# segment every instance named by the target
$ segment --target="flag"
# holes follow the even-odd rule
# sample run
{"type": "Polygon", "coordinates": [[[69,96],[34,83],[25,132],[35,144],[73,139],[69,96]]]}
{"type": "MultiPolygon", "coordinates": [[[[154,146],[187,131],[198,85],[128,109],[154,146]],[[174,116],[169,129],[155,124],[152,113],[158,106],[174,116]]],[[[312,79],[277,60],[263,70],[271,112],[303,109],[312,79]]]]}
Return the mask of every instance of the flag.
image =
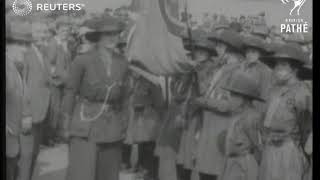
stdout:
{"type": "Polygon", "coordinates": [[[154,74],[159,75],[169,75],[177,73],[183,73],[191,69],[193,63],[186,56],[187,53],[184,49],[182,40],[178,35],[185,31],[185,27],[178,21],[180,0],[133,0],[130,8],[132,9],[138,14],[135,25],[129,34],[128,43],[128,52],[129,60],[133,61],[137,61],[154,74]]]}

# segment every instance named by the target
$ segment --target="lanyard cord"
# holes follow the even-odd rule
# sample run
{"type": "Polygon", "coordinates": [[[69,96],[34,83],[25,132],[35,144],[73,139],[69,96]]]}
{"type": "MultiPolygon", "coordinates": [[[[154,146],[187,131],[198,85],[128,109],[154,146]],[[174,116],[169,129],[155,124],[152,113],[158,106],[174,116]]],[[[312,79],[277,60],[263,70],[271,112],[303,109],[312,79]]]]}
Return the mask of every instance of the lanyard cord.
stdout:
{"type": "Polygon", "coordinates": [[[95,120],[99,117],[100,117],[103,112],[109,108],[109,104],[108,106],[107,101],[109,99],[110,93],[112,89],[116,84],[117,83],[112,83],[112,85],[108,87],[104,101],[102,106],[99,111],[94,117],[90,117],[90,118],[84,116],[84,102],[81,103],[80,116],[80,120],[83,121],[90,122],[95,120]]]}

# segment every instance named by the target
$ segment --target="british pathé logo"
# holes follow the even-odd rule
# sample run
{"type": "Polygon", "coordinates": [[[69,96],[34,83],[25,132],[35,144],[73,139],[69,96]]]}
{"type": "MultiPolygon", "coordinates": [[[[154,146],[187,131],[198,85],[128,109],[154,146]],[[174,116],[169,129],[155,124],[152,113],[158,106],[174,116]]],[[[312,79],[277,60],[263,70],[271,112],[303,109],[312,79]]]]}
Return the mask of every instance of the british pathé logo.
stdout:
{"type": "Polygon", "coordinates": [[[16,0],[13,2],[12,9],[13,7],[13,12],[18,15],[20,16],[24,16],[30,14],[32,10],[32,4],[30,0],[16,0]]]}
{"type": "MultiPolygon", "coordinates": [[[[82,10],[85,6],[84,4],[74,3],[36,3],[35,6],[34,5],[36,11],[57,11],[55,10],[62,11],[78,11],[82,10]]],[[[12,7],[14,13],[19,16],[24,16],[30,14],[32,10],[33,6],[31,1],[29,0],[14,0],[12,7]]]]}
{"type": "Polygon", "coordinates": [[[295,14],[300,15],[300,10],[304,4],[305,4],[306,0],[282,0],[280,1],[284,4],[290,4],[288,3],[293,2],[293,6],[294,5],[290,11],[290,13],[288,14],[292,15],[295,10],[296,12],[297,13],[295,14]]]}
{"type": "Polygon", "coordinates": [[[309,26],[308,22],[303,19],[292,19],[286,18],[285,21],[285,23],[282,23],[280,29],[281,29],[281,33],[308,33],[309,31],[309,26]]]}

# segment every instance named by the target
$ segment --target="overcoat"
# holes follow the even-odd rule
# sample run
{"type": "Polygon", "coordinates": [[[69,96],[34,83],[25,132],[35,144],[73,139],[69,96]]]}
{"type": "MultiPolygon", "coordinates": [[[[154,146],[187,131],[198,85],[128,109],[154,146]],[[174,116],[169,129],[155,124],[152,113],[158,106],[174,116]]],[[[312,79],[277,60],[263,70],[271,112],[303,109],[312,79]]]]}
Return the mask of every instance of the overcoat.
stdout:
{"type": "Polygon", "coordinates": [[[19,142],[19,136],[21,132],[21,123],[23,115],[23,85],[22,80],[13,62],[8,59],[6,61],[6,157],[15,157],[18,155],[20,147],[19,142]]]}
{"type": "Polygon", "coordinates": [[[24,65],[23,72],[23,78],[26,84],[28,91],[30,102],[30,106],[32,117],[34,123],[38,123],[43,122],[46,117],[48,111],[50,100],[50,67],[47,60],[41,55],[44,53],[33,45],[27,51],[25,55],[24,65]]]}

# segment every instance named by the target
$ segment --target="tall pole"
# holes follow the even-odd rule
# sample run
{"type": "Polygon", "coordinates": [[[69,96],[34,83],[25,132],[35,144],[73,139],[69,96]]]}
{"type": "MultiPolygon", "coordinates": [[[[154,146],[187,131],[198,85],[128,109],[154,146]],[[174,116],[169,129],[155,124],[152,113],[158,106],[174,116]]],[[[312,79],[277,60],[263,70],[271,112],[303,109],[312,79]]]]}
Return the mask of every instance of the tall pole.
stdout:
{"type": "MultiPolygon", "coordinates": [[[[185,0],[185,5],[186,23],[187,29],[189,42],[191,47],[191,56],[192,60],[195,60],[195,54],[194,52],[195,48],[192,35],[192,31],[190,22],[189,18],[188,7],[188,0],[185,0]]],[[[199,96],[200,94],[200,87],[198,77],[198,75],[196,71],[193,71],[191,75],[192,80],[192,84],[191,88],[193,88],[193,86],[196,90],[196,95],[199,96]]],[[[200,122],[197,123],[197,127],[198,129],[201,125],[203,120],[203,114],[201,109],[198,109],[200,110],[196,113],[199,113],[200,122]]]]}

